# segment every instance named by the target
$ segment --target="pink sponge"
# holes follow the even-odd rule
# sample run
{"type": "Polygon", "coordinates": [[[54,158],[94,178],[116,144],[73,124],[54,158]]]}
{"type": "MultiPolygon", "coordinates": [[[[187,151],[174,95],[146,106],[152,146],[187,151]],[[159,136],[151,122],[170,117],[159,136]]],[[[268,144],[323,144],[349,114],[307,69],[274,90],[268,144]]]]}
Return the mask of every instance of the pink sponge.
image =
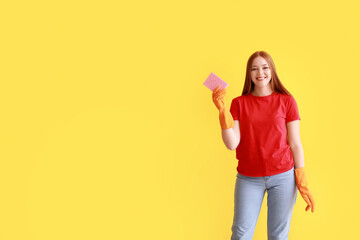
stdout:
{"type": "Polygon", "coordinates": [[[229,85],[219,77],[213,73],[211,71],[211,73],[208,77],[203,84],[204,85],[212,91],[218,87],[219,86],[220,86],[220,90],[225,88],[229,85]]]}

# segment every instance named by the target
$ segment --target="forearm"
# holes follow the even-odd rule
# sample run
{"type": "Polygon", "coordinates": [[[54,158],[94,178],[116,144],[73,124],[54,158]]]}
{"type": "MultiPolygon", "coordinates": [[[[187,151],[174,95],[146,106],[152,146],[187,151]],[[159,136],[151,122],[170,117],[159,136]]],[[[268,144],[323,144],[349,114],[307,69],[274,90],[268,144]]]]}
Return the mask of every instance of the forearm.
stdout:
{"type": "Polygon", "coordinates": [[[295,168],[299,168],[304,167],[304,157],[303,148],[301,144],[299,145],[298,145],[291,147],[291,151],[293,156],[295,167],[295,168]]]}
{"type": "Polygon", "coordinates": [[[226,129],[222,130],[222,138],[224,143],[229,150],[233,150],[237,148],[238,145],[240,140],[236,135],[233,129],[234,128],[228,128],[230,129],[226,129]]]}

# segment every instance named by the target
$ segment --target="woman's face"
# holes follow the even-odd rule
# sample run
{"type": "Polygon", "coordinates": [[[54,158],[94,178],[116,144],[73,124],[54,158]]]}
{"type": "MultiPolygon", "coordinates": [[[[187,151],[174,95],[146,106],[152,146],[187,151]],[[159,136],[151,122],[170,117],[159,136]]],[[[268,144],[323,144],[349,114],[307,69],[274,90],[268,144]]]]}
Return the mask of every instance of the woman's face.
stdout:
{"type": "Polygon", "coordinates": [[[265,59],[261,57],[256,57],[253,62],[252,65],[251,70],[251,76],[252,82],[256,85],[254,86],[262,87],[260,88],[267,86],[271,79],[271,71],[265,59]]]}

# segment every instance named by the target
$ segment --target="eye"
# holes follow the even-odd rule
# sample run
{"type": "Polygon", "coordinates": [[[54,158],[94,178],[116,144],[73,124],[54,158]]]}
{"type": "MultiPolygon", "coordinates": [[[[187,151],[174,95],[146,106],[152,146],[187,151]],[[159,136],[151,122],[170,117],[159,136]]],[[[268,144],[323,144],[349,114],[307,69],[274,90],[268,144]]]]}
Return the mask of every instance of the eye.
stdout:
{"type": "MultiPolygon", "coordinates": [[[[254,69],[251,69],[251,71],[256,70],[256,68],[252,68],[254,69]]],[[[264,69],[268,69],[270,67],[264,67],[264,69]]]]}

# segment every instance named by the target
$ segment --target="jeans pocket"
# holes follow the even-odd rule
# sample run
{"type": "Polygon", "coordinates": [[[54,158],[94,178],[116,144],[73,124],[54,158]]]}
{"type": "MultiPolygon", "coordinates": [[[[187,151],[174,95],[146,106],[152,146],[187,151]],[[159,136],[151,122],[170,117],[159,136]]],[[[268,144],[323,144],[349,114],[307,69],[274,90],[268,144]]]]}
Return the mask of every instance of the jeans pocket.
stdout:
{"type": "Polygon", "coordinates": [[[237,178],[240,179],[245,179],[249,178],[249,177],[242,175],[238,173],[237,174],[237,178]]]}

